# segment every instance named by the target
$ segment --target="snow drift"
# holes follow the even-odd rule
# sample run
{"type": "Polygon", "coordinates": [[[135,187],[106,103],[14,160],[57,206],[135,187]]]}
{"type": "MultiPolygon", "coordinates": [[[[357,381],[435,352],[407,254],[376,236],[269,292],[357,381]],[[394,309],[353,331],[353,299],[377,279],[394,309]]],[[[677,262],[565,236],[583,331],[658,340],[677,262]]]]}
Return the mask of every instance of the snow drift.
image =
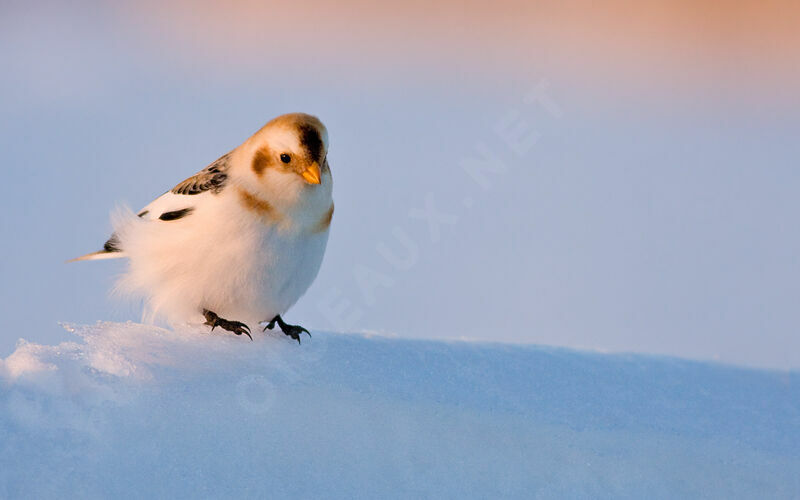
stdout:
{"type": "Polygon", "coordinates": [[[158,496],[449,497],[760,497],[787,498],[800,496],[800,378],[797,373],[762,372],[668,358],[601,354],[530,346],[400,340],[386,337],[319,333],[300,346],[278,334],[255,335],[255,343],[223,333],[175,332],[138,324],[102,324],[71,328],[79,340],[49,347],[20,341],[15,352],[0,362],[0,497],[127,497],[158,496]]]}

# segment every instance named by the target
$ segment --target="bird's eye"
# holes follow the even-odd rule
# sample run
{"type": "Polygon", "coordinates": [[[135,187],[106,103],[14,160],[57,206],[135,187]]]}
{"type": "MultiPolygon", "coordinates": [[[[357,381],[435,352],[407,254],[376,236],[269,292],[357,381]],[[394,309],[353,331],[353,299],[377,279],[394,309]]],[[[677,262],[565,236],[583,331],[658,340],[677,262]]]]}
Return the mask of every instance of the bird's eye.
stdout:
{"type": "Polygon", "coordinates": [[[282,153],[280,156],[281,161],[284,163],[290,163],[291,159],[290,155],[285,153],[282,153]]]}

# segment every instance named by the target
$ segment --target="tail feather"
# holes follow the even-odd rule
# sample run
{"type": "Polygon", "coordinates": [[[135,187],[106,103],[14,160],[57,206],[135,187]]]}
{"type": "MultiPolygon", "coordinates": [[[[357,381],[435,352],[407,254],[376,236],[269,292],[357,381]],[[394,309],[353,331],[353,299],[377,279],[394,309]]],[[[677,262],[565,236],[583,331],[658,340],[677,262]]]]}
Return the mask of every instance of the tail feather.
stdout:
{"type": "Polygon", "coordinates": [[[125,253],[117,250],[116,251],[100,250],[101,251],[94,252],[66,261],[68,263],[79,261],[111,259],[128,257],[125,253]]]}
{"type": "Polygon", "coordinates": [[[127,256],[120,247],[120,242],[117,234],[113,233],[109,239],[105,243],[102,250],[90,253],[67,261],[67,263],[88,260],[98,260],[107,259],[122,258],[127,256]]]}

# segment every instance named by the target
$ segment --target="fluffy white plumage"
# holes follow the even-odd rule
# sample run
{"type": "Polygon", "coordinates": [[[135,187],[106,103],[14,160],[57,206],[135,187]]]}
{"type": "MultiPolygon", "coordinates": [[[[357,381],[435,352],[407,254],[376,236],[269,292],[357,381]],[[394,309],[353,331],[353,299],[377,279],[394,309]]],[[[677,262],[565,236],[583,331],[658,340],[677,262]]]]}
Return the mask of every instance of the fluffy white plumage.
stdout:
{"type": "Polygon", "coordinates": [[[318,273],[326,246],[333,209],[331,173],[327,163],[328,138],[326,128],[313,116],[297,113],[279,117],[271,121],[241,145],[193,177],[186,180],[145,207],[138,216],[128,211],[114,217],[114,235],[103,250],[79,259],[126,257],[130,259],[129,269],[118,284],[118,290],[145,298],[147,319],[162,317],[173,323],[202,322],[203,310],[210,310],[222,318],[254,325],[285,313],[306,291],[318,273]]]}

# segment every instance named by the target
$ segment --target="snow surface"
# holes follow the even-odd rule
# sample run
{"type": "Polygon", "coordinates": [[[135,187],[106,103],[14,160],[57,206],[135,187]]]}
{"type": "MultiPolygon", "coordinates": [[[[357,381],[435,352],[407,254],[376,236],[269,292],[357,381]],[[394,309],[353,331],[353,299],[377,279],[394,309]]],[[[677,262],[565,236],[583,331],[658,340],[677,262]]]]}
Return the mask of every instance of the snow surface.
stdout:
{"type": "Polygon", "coordinates": [[[404,340],[377,336],[319,333],[299,346],[275,333],[256,335],[255,343],[223,333],[175,332],[138,324],[99,323],[93,326],[69,327],[80,339],[50,347],[19,341],[16,351],[0,363],[0,498],[36,497],[253,496],[352,497],[641,497],[658,498],[695,497],[800,498],[800,374],[765,372],[659,357],[603,354],[529,346],[404,340]]]}

